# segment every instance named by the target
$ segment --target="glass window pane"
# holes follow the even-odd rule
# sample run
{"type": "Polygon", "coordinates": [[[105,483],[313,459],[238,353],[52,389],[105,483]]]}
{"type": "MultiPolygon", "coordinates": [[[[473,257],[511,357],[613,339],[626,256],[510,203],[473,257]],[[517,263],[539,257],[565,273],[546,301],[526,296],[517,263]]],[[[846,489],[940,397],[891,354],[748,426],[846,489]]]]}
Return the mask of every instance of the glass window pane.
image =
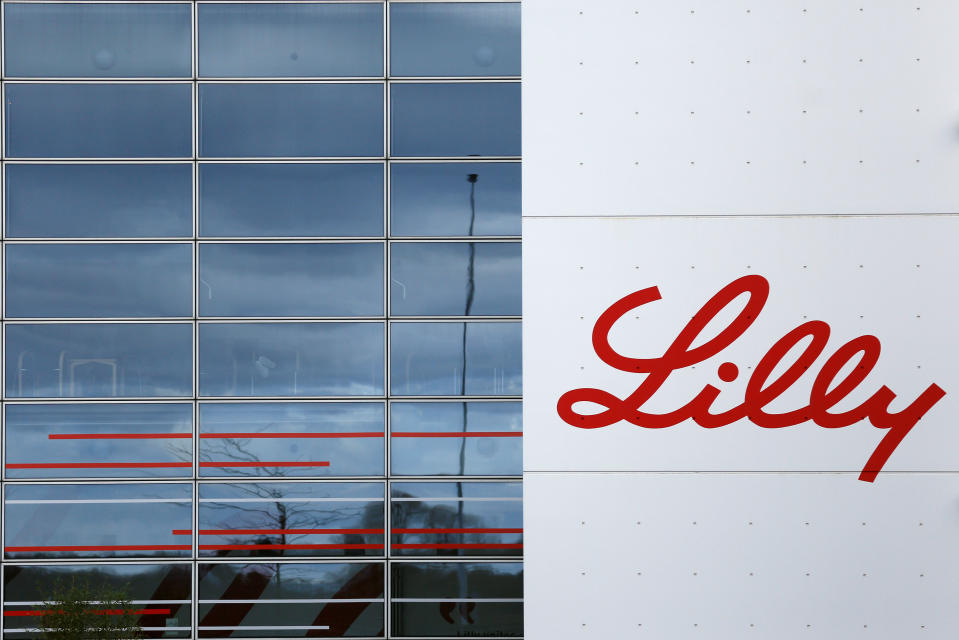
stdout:
{"type": "Polygon", "coordinates": [[[398,395],[521,395],[521,331],[519,322],[433,322],[391,323],[391,393],[398,395]]]}
{"type": "Polygon", "coordinates": [[[192,326],[188,324],[115,323],[103,324],[8,324],[6,328],[6,392],[8,397],[115,397],[192,396],[192,326]]]}
{"type": "Polygon", "coordinates": [[[391,531],[390,554],[396,556],[422,555],[431,556],[503,556],[522,555],[523,541],[522,486],[520,482],[461,482],[455,483],[393,482],[391,486],[391,531]]]}
{"type": "Polygon", "coordinates": [[[383,394],[384,362],[384,328],[382,323],[259,323],[199,324],[200,375],[200,394],[206,396],[366,396],[383,394]]]}
{"type": "Polygon", "coordinates": [[[383,163],[345,164],[245,164],[200,164],[199,169],[199,223],[201,236],[228,237],[310,237],[383,236],[383,163]]]}
{"type": "Polygon", "coordinates": [[[8,244],[6,248],[6,314],[10,317],[52,318],[96,318],[192,316],[192,246],[188,244],[8,244]]]}
{"type": "Polygon", "coordinates": [[[202,77],[278,77],[383,76],[383,4],[198,4],[199,44],[199,70],[202,77]]]}
{"type": "Polygon", "coordinates": [[[479,476],[522,475],[522,405],[518,402],[396,402],[391,404],[391,473],[397,475],[475,475],[479,476]]]}
{"type": "Polygon", "coordinates": [[[518,76],[520,72],[520,3],[454,3],[398,3],[390,8],[391,74],[395,76],[518,76]]]}
{"type": "Polygon", "coordinates": [[[192,426],[192,406],[188,404],[100,404],[22,405],[6,404],[5,433],[6,437],[5,464],[7,478],[55,478],[156,477],[191,476],[193,455],[192,426]]]}
{"type": "Polygon", "coordinates": [[[191,13],[189,4],[69,4],[63,3],[39,4],[5,3],[4,29],[6,74],[11,77],[191,77],[191,13]]]}
{"type": "Polygon", "coordinates": [[[383,155],[383,84],[221,84],[199,85],[200,155],[207,157],[350,157],[383,155]]]}
{"type": "Polygon", "coordinates": [[[391,563],[391,608],[392,634],[397,637],[446,637],[453,636],[506,637],[523,636],[523,564],[518,562],[488,563],[456,563],[430,562],[426,563],[391,563]]]}
{"type": "Polygon", "coordinates": [[[6,168],[6,208],[8,237],[37,238],[111,238],[192,237],[192,167],[188,164],[132,164],[44,165],[7,163],[6,168]]]}
{"type": "Polygon", "coordinates": [[[310,476],[368,476],[384,474],[384,406],[380,403],[272,403],[205,403],[200,405],[200,474],[206,476],[258,476],[281,477],[310,476]],[[316,465],[326,461],[329,465],[316,465]]]}
{"type": "Polygon", "coordinates": [[[342,563],[330,562],[322,564],[271,562],[256,564],[200,563],[198,567],[200,603],[198,609],[199,637],[327,637],[384,637],[384,568],[382,563],[342,563]]]}
{"type": "Polygon", "coordinates": [[[492,316],[521,315],[521,247],[519,243],[462,242],[454,243],[418,243],[398,242],[391,244],[391,314],[400,316],[425,315],[436,316],[445,315],[456,316],[479,315],[492,316]]]}
{"type": "Polygon", "coordinates": [[[228,484],[200,484],[198,513],[199,529],[198,551],[201,557],[246,556],[275,556],[298,557],[323,556],[384,556],[384,484],[375,482],[359,483],[251,483],[245,482],[228,484]]]}
{"type": "Polygon", "coordinates": [[[398,156],[441,157],[479,156],[519,156],[521,152],[520,137],[520,83],[457,83],[451,84],[399,83],[391,85],[392,119],[392,154],[398,156]]]}
{"type": "Polygon", "coordinates": [[[192,93],[190,84],[8,84],[4,86],[6,98],[6,147],[8,156],[30,158],[135,158],[192,157],[192,93]]]}
{"type": "Polygon", "coordinates": [[[192,486],[188,483],[164,484],[98,484],[94,485],[66,484],[40,485],[6,484],[4,508],[5,521],[4,558],[15,559],[98,557],[190,557],[192,547],[189,534],[185,537],[177,531],[192,529],[192,486]]]}
{"type": "Polygon", "coordinates": [[[519,236],[521,232],[521,177],[520,164],[512,162],[488,162],[480,163],[391,163],[391,234],[396,236],[519,236]]]}
{"type": "Polygon", "coordinates": [[[383,315],[384,243],[329,243],[261,244],[245,243],[241,244],[204,244],[200,246],[200,286],[199,299],[201,316],[248,317],[368,316],[383,315]]]}
{"type": "Polygon", "coordinates": [[[46,637],[39,631],[20,631],[36,628],[36,618],[30,615],[18,615],[14,612],[35,611],[37,607],[33,603],[47,601],[60,585],[73,583],[86,584],[96,591],[102,588],[123,593],[129,599],[136,602],[135,609],[138,613],[138,624],[143,628],[146,637],[186,638],[191,636],[191,614],[192,570],[190,563],[136,564],[113,563],[109,564],[40,564],[20,565],[4,564],[4,610],[10,614],[4,617],[5,637],[32,640],[46,637]]]}

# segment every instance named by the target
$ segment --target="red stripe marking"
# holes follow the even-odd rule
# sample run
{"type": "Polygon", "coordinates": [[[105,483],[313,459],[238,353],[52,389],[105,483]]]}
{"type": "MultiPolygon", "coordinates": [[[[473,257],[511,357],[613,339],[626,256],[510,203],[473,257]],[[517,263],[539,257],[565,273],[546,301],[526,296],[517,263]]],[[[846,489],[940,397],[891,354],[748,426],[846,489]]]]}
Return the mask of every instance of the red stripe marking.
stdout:
{"type": "Polygon", "coordinates": [[[285,549],[304,550],[331,549],[383,549],[383,544],[246,544],[224,545],[204,545],[202,544],[197,546],[199,550],[249,550],[285,549]]]}
{"type": "Polygon", "coordinates": [[[192,433],[107,433],[103,434],[89,433],[77,433],[55,434],[48,434],[48,439],[53,440],[96,439],[188,439],[192,438],[192,433]]]}
{"type": "Polygon", "coordinates": [[[390,548],[399,549],[521,549],[523,544],[392,544],[390,548]]]}
{"type": "Polygon", "coordinates": [[[523,533],[523,528],[396,528],[392,529],[392,534],[428,534],[457,533],[461,534],[470,533],[523,533]]]}
{"type": "Polygon", "coordinates": [[[286,461],[264,462],[215,462],[202,461],[198,463],[200,467],[219,467],[223,468],[240,467],[326,467],[330,466],[330,461],[318,461],[302,462],[286,461]]]}
{"type": "MultiPolygon", "coordinates": [[[[120,615],[127,613],[137,615],[152,615],[171,614],[171,609],[155,609],[123,610],[116,609],[114,610],[89,610],[86,612],[98,615],[120,615]]],[[[58,611],[50,610],[28,610],[26,611],[4,611],[3,616],[8,617],[37,616],[42,616],[54,613],[63,613],[62,609],[58,611]]]]}
{"type": "Polygon", "coordinates": [[[392,432],[392,437],[404,437],[408,438],[427,437],[437,437],[441,438],[446,437],[452,438],[469,437],[522,437],[522,432],[510,431],[492,431],[488,432],[392,432]]]}
{"type": "Polygon", "coordinates": [[[107,546],[6,546],[4,551],[11,552],[52,551],[154,551],[177,550],[191,550],[191,545],[109,545],[107,546]]]}
{"type": "Polygon", "coordinates": [[[191,468],[193,463],[187,462],[157,462],[135,463],[105,462],[103,463],[14,463],[6,464],[6,469],[99,469],[122,468],[191,468]]]}
{"type": "Polygon", "coordinates": [[[203,439],[244,438],[374,438],[372,437],[380,438],[385,436],[385,432],[307,432],[303,433],[291,432],[257,432],[215,433],[211,432],[209,433],[201,433],[199,437],[203,439]]]}
{"type": "MultiPolygon", "coordinates": [[[[201,535],[234,535],[277,534],[384,534],[384,529],[200,529],[198,533],[201,535]]],[[[192,530],[177,529],[172,531],[174,535],[192,535],[192,530]]]]}

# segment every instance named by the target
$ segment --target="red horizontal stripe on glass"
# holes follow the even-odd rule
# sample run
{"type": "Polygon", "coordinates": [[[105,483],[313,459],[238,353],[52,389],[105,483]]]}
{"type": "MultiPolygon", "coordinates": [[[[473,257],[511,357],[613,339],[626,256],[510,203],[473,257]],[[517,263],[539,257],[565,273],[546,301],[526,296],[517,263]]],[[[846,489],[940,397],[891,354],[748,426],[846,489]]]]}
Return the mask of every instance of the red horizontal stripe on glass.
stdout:
{"type": "Polygon", "coordinates": [[[220,433],[211,432],[209,433],[201,433],[199,437],[203,439],[246,438],[375,438],[380,438],[385,436],[385,432],[308,432],[304,433],[288,432],[254,432],[220,433]]]}
{"type": "MultiPolygon", "coordinates": [[[[171,609],[150,609],[128,610],[115,609],[113,610],[90,610],[86,612],[98,615],[121,615],[125,613],[136,615],[167,615],[171,613],[171,609]]],[[[56,613],[63,613],[63,611],[45,610],[30,610],[26,611],[5,611],[3,615],[7,617],[36,616],[41,616],[56,613]]]]}
{"type": "Polygon", "coordinates": [[[456,534],[479,533],[501,533],[505,534],[512,533],[523,533],[523,528],[394,528],[391,533],[396,534],[456,534]]]}
{"type": "Polygon", "coordinates": [[[122,468],[191,468],[193,463],[187,462],[150,462],[142,463],[98,462],[96,463],[14,463],[6,464],[6,469],[99,469],[122,468]]]}
{"type": "Polygon", "coordinates": [[[383,549],[383,544],[245,544],[223,545],[206,545],[202,544],[197,546],[199,550],[259,550],[280,549],[303,550],[338,549],[383,549]]]}
{"type": "Polygon", "coordinates": [[[330,461],[315,461],[303,462],[285,461],[263,462],[236,462],[202,461],[198,463],[200,467],[220,467],[224,468],[237,467],[326,467],[330,466],[330,461]]]}
{"type": "Polygon", "coordinates": [[[6,546],[4,551],[11,552],[54,551],[151,551],[184,550],[188,551],[191,549],[190,545],[108,545],[104,546],[6,546]]]}
{"type": "Polygon", "coordinates": [[[192,438],[192,434],[188,433],[107,433],[103,434],[89,433],[69,433],[65,434],[48,434],[48,438],[52,440],[95,439],[188,439],[192,438]]]}
{"type": "Polygon", "coordinates": [[[521,544],[392,544],[391,547],[395,549],[520,549],[524,546],[521,544]]]}
{"type": "MultiPolygon", "coordinates": [[[[200,529],[198,533],[202,535],[245,535],[268,534],[384,534],[384,529],[334,529],[329,529],[200,529]]],[[[173,531],[173,535],[188,535],[192,534],[192,530],[186,530],[178,529],[173,531]]]]}
{"type": "Polygon", "coordinates": [[[510,431],[491,431],[489,432],[392,432],[393,437],[417,438],[420,437],[437,437],[441,438],[446,437],[450,438],[473,437],[522,437],[522,432],[510,431]]]}

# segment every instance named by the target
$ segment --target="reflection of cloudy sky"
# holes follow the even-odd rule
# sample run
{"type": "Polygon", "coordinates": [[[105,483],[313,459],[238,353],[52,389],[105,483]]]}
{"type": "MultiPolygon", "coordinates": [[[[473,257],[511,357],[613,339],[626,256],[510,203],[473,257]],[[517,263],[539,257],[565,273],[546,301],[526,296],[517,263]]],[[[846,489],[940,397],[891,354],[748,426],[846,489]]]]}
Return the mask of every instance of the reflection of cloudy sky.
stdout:
{"type": "Polygon", "coordinates": [[[391,232],[398,236],[468,236],[471,214],[469,173],[478,175],[474,193],[475,211],[474,235],[520,235],[521,189],[521,171],[519,163],[397,163],[391,165],[391,232]]]}
{"type": "MultiPolygon", "coordinates": [[[[392,323],[391,325],[391,378],[392,392],[398,395],[458,395],[462,393],[461,376],[463,361],[462,339],[464,323],[392,323]]],[[[468,322],[466,348],[466,395],[519,395],[521,391],[521,330],[519,322],[468,322]]]]}
{"type": "MultiPolygon", "coordinates": [[[[77,360],[92,359],[116,360],[118,375],[116,396],[189,396],[192,388],[192,326],[188,324],[112,324],[6,325],[6,377],[7,395],[14,397],[60,397],[60,378],[58,373],[63,355],[65,368],[77,360]]],[[[74,395],[80,397],[108,397],[113,395],[112,365],[91,363],[73,368],[74,395]]],[[[69,396],[70,369],[63,374],[63,397],[69,396]]]]}
{"type": "Polygon", "coordinates": [[[384,243],[310,244],[208,244],[200,246],[200,313],[206,316],[374,316],[383,314],[384,243]]]}
{"type": "Polygon", "coordinates": [[[201,235],[229,237],[254,236],[292,237],[301,236],[375,236],[383,234],[383,193],[384,173],[382,164],[245,164],[201,164],[199,168],[199,218],[201,235]]]}
{"type": "Polygon", "coordinates": [[[381,395],[383,391],[384,325],[380,323],[232,323],[228,324],[201,324],[199,328],[200,372],[200,391],[202,395],[216,396],[273,395],[283,396],[360,395],[381,395]]]}
{"type": "MultiPolygon", "coordinates": [[[[6,167],[6,200],[7,232],[10,237],[188,237],[192,235],[192,168],[190,164],[20,165],[11,164],[6,167]]],[[[38,6],[21,4],[16,7],[38,6]]]]}
{"type": "Polygon", "coordinates": [[[9,245],[6,252],[6,313],[12,317],[102,317],[106,318],[192,316],[192,246],[188,244],[51,244],[47,245],[9,245]]]}
{"type": "Polygon", "coordinates": [[[391,313],[398,315],[465,315],[468,286],[469,255],[471,244],[475,249],[473,269],[474,293],[470,315],[521,315],[521,245],[516,243],[393,243],[391,247],[391,313]]]}

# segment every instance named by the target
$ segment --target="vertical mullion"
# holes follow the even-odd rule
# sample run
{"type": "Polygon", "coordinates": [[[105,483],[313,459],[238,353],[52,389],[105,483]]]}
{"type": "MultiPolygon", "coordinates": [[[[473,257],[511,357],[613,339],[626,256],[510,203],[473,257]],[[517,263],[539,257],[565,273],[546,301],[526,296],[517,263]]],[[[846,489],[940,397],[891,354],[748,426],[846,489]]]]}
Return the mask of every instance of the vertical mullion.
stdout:
{"type": "Polygon", "coordinates": [[[198,8],[196,0],[191,1],[191,54],[192,76],[192,109],[193,113],[192,132],[192,170],[193,182],[192,196],[193,292],[193,354],[193,391],[192,406],[193,426],[192,505],[190,583],[190,615],[191,637],[198,637],[198,615],[199,583],[198,560],[198,532],[199,528],[198,515],[199,415],[199,327],[198,323],[199,309],[199,248],[198,244],[199,226],[199,169],[198,165],[199,125],[198,42],[198,8]]]}

